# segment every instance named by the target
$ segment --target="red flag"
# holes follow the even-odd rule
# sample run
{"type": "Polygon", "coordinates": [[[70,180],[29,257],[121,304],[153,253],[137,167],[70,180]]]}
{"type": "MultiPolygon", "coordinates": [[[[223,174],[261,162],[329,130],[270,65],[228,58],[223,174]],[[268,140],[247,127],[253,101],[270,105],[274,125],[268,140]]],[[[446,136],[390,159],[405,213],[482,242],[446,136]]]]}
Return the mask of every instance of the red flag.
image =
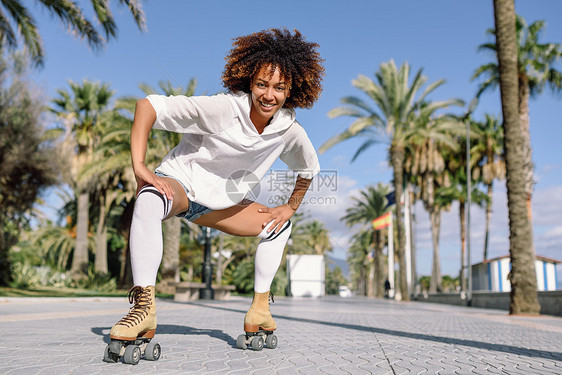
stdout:
{"type": "Polygon", "coordinates": [[[373,227],[375,230],[379,230],[388,227],[390,224],[391,216],[391,212],[387,212],[387,213],[373,220],[372,223],[373,227]]]}

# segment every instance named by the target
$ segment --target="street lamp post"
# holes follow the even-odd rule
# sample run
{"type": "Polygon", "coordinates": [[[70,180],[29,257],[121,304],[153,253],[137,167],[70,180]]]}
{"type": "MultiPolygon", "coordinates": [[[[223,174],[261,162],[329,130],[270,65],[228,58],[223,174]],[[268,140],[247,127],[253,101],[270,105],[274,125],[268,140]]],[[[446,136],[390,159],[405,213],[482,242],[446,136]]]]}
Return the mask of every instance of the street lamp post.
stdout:
{"type": "Polygon", "coordinates": [[[471,170],[470,166],[471,162],[470,151],[470,117],[475,108],[478,103],[478,99],[474,97],[469,104],[464,119],[466,126],[466,155],[467,163],[466,167],[467,183],[467,220],[466,224],[467,242],[467,252],[468,274],[467,304],[470,306],[472,303],[472,276],[471,253],[470,239],[471,203],[471,170]]]}
{"type": "Polygon", "coordinates": [[[470,226],[471,214],[470,216],[471,208],[471,176],[470,161],[471,163],[470,154],[470,122],[467,118],[466,123],[467,138],[466,143],[467,172],[466,170],[467,178],[467,221],[466,225],[467,239],[467,252],[468,274],[468,280],[467,301],[469,305],[471,304],[472,292],[472,270],[471,261],[470,238],[470,226]]]}
{"type": "Polygon", "coordinates": [[[210,228],[206,227],[204,231],[205,237],[204,253],[203,272],[202,277],[205,287],[199,290],[199,299],[214,299],[214,291],[212,288],[212,282],[213,266],[211,262],[211,243],[210,228]]]}

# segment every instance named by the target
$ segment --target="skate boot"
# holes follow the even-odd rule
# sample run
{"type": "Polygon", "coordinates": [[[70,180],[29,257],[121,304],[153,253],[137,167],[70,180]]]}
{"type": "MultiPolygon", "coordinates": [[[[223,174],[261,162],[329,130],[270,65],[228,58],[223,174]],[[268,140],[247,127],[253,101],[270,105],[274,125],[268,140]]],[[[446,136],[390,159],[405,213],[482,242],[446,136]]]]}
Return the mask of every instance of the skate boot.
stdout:
{"type": "Polygon", "coordinates": [[[129,302],[133,305],[128,314],[113,326],[110,332],[111,343],[105,348],[104,359],[105,362],[116,363],[122,356],[125,363],[137,365],[144,354],[145,359],[154,361],[159,359],[161,351],[161,346],[157,343],[152,343],[151,340],[154,336],[157,324],[155,301],[155,290],[154,286],[148,286],[144,288],[139,286],[135,286],[129,290],[129,302]]]}
{"type": "Polygon", "coordinates": [[[263,349],[264,345],[271,349],[277,348],[277,337],[272,333],[276,328],[276,324],[272,317],[269,307],[269,299],[274,302],[273,296],[269,291],[264,293],[254,293],[253,300],[249,310],[246,315],[244,321],[244,328],[245,334],[238,335],[237,342],[237,347],[246,350],[249,344],[253,350],[259,351],[263,349]]]}

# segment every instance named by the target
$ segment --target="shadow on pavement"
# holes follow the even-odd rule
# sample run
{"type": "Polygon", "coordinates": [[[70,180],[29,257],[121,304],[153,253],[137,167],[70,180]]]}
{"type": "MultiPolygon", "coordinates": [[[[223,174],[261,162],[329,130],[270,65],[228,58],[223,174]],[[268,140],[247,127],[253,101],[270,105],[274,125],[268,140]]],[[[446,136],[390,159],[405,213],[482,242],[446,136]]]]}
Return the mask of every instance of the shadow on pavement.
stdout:
{"type": "MultiPolygon", "coordinates": [[[[414,339],[430,341],[455,345],[467,346],[487,350],[509,353],[523,356],[545,358],[560,361],[562,360],[562,353],[514,346],[502,344],[495,344],[473,340],[462,339],[438,336],[422,333],[414,333],[389,329],[365,326],[343,323],[337,323],[319,320],[294,317],[275,314],[274,318],[312,324],[332,326],[361,331],[370,331],[374,333],[389,335],[414,339]]],[[[189,302],[189,304],[207,308],[246,314],[246,311],[232,308],[209,305],[203,303],[189,302]]]]}
{"type": "MultiPolygon", "coordinates": [[[[231,337],[220,330],[202,329],[195,328],[186,326],[165,324],[159,324],[157,328],[156,335],[163,334],[186,335],[205,335],[222,340],[234,348],[236,347],[236,340],[231,337]]],[[[109,331],[112,327],[94,327],[90,330],[95,334],[100,336],[104,336],[103,339],[106,344],[110,343],[109,331]]]]}

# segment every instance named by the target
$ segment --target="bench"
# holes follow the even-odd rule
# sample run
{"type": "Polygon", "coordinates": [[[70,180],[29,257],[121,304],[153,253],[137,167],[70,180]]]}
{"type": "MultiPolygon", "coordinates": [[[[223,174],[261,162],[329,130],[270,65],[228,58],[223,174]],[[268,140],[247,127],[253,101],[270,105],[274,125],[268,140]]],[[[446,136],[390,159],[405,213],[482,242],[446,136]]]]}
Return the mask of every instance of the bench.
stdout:
{"type": "MultiPolygon", "coordinates": [[[[206,283],[182,282],[172,284],[175,286],[174,301],[181,302],[187,302],[199,299],[199,290],[206,287],[206,283]]],[[[214,290],[214,298],[217,300],[224,300],[229,298],[231,291],[235,290],[235,286],[231,285],[212,285],[212,289],[214,290]]]]}

